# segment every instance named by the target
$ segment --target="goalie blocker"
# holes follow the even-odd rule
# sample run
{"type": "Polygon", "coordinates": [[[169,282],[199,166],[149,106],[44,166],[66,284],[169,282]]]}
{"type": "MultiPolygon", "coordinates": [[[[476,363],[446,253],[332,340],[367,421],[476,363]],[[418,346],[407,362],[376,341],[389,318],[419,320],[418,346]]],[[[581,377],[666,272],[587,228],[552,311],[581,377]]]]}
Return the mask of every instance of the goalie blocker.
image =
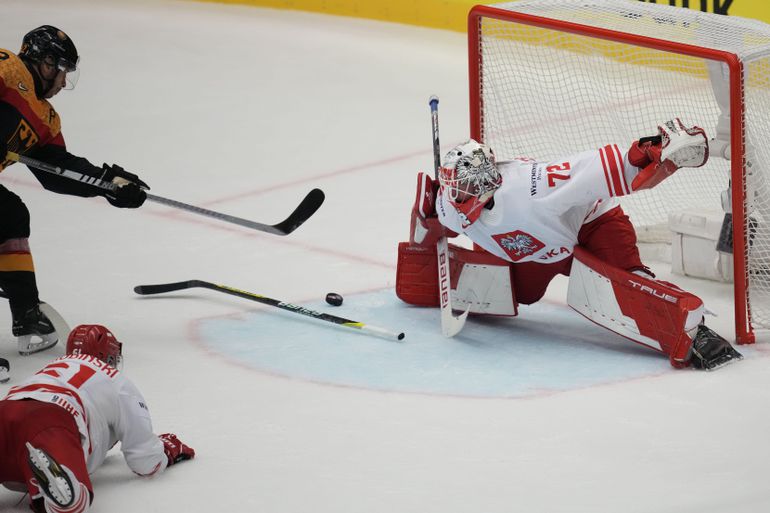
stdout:
{"type": "Polygon", "coordinates": [[[708,370],[715,369],[742,357],[728,342],[703,324],[704,303],[696,296],[668,283],[650,279],[613,267],[603,262],[580,246],[574,248],[574,257],[570,275],[567,302],[572,308],[590,320],[633,341],[668,355],[672,366],[680,368],[690,365],[708,370]]]}

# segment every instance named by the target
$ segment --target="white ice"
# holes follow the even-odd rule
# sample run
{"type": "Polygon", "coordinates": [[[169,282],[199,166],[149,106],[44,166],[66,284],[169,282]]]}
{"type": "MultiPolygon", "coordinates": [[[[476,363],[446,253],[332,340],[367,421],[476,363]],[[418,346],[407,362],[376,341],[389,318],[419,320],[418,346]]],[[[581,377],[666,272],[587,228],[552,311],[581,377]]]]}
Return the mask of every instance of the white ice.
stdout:
{"type": "MultiPolygon", "coordinates": [[[[137,211],[115,210],[102,199],[87,200],[45,192],[22,165],[5,170],[0,182],[22,196],[32,212],[32,245],[42,298],[57,308],[71,324],[98,323],[108,325],[125,344],[126,371],[148,398],[157,433],[173,431],[197,450],[197,458],[148,481],[133,475],[117,450],[93,477],[96,512],[255,511],[274,513],[545,512],[759,512],[770,508],[770,411],[767,335],[761,333],[756,346],[741,348],[747,359],[713,373],[672,370],[664,357],[593,327],[564,305],[564,280],[557,280],[545,300],[514,319],[472,320],[455,340],[440,338],[438,311],[407,307],[394,296],[396,245],[407,236],[416,171],[432,167],[428,97],[438,94],[443,148],[468,138],[466,37],[455,33],[347,18],[237,6],[168,1],[3,0],[0,21],[0,47],[17,50],[24,32],[43,23],[57,25],[73,36],[82,56],[80,82],[54,99],[70,150],[96,163],[115,162],[141,175],[156,194],[270,224],[282,220],[312,187],[322,187],[328,198],[317,214],[287,238],[268,235],[149,203],[137,211]],[[380,339],[241,299],[200,289],[148,298],[134,295],[134,285],[196,279],[216,282],[406,333],[403,343],[380,339]],[[335,309],[322,301],[329,290],[345,295],[344,305],[335,309]]],[[[719,317],[709,321],[719,332],[731,333],[730,287],[674,277],[679,284],[702,295],[719,317]]],[[[11,359],[12,379],[2,392],[64,349],[19,358],[9,329],[0,335],[0,356],[11,359]]],[[[1,511],[27,511],[22,495],[1,490],[1,511]]],[[[10,315],[3,309],[0,323],[10,327],[10,315]]]]}

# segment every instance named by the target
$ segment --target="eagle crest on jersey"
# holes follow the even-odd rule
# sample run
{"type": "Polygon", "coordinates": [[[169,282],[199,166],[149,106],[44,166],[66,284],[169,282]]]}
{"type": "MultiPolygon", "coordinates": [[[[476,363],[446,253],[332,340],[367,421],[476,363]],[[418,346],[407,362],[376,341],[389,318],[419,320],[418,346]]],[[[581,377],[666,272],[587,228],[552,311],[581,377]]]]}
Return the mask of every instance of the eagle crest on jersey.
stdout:
{"type": "Polygon", "coordinates": [[[540,241],[527,233],[518,230],[514,232],[496,235],[492,236],[505,251],[510,256],[511,260],[515,262],[542,249],[545,245],[540,241]]]}

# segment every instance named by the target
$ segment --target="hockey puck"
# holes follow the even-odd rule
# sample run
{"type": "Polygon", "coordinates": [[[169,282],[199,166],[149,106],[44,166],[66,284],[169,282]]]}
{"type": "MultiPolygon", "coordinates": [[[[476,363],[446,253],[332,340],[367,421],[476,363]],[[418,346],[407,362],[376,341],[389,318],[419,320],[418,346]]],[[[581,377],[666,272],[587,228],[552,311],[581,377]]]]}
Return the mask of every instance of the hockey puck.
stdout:
{"type": "Polygon", "coordinates": [[[325,299],[327,303],[334,306],[338,306],[342,305],[343,301],[343,297],[339,294],[331,292],[327,294],[325,299]]]}
{"type": "Polygon", "coordinates": [[[10,372],[10,366],[8,360],[0,358],[0,383],[5,383],[9,381],[10,377],[9,370],[10,372]]]}

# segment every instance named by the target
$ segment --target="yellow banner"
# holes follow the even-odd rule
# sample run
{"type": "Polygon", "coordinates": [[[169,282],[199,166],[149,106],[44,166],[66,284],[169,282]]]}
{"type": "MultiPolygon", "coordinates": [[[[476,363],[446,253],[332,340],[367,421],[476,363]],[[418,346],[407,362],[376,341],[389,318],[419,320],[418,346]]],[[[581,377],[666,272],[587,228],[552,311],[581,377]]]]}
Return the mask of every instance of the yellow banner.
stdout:
{"type": "MultiPolygon", "coordinates": [[[[465,0],[202,0],[216,3],[239,4],[273,8],[298,10],[395,22],[465,32],[467,27],[467,12],[475,5],[489,2],[465,0]]],[[[752,18],[770,23],[770,0],[628,0],[670,5],[719,14],[752,18]]]]}

